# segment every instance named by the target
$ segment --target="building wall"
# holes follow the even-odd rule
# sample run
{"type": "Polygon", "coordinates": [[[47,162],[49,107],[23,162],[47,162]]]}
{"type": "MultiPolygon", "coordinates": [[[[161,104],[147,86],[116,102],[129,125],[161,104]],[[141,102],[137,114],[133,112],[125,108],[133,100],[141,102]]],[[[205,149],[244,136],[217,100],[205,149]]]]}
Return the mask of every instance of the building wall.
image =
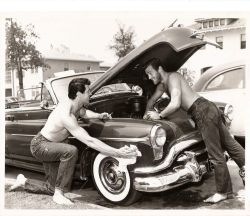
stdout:
{"type": "Polygon", "coordinates": [[[201,49],[194,54],[183,66],[195,71],[196,75],[196,81],[200,76],[202,68],[209,67],[240,59],[244,59],[246,55],[246,49],[241,49],[240,46],[241,38],[241,34],[245,34],[245,28],[239,28],[241,29],[221,30],[222,31],[208,32],[205,35],[206,39],[207,38],[212,42],[216,42],[216,37],[223,36],[223,49],[216,48],[213,46],[209,45],[209,44],[205,46],[205,49],[201,49]]]}
{"type": "MultiPolygon", "coordinates": [[[[45,62],[50,65],[51,69],[44,70],[41,68],[30,70],[24,71],[23,84],[24,88],[29,88],[37,86],[40,82],[44,81],[49,78],[54,77],[54,73],[57,72],[61,72],[65,70],[65,69],[69,70],[73,70],[76,72],[89,71],[96,70],[100,70],[99,63],[100,62],[95,62],[75,61],[71,61],[59,60],[49,59],[45,62]]],[[[10,75],[10,71],[9,73],[5,73],[9,75],[7,76],[6,77],[6,84],[5,88],[8,95],[5,96],[11,96],[9,89],[13,89],[12,95],[17,97],[17,92],[19,89],[19,82],[16,71],[14,71],[14,79],[13,83],[9,81],[10,75]]]]}
{"type": "Polygon", "coordinates": [[[68,60],[62,60],[50,59],[46,59],[46,63],[50,65],[51,68],[49,69],[45,69],[44,71],[44,75],[43,79],[45,80],[49,78],[54,77],[54,73],[56,72],[60,72],[68,70],[73,70],[76,72],[91,71],[96,70],[100,70],[99,62],[78,61],[68,60]]]}

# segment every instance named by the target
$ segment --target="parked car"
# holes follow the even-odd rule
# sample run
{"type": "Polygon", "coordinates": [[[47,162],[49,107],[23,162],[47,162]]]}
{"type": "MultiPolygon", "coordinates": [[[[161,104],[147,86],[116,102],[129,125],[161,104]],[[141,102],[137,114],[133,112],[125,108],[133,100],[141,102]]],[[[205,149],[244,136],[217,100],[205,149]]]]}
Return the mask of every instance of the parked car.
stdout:
{"type": "MultiPolygon", "coordinates": [[[[196,36],[190,28],[179,28],[170,28],[156,35],[131,52],[94,82],[90,85],[91,94],[89,109],[98,112],[107,112],[112,113],[112,119],[105,120],[93,119],[78,119],[80,126],[87,130],[90,135],[103,141],[114,148],[119,148],[126,145],[135,145],[142,154],[126,166],[122,166],[123,160],[104,155],[88,147],[73,137],[70,137],[70,143],[79,149],[79,155],[74,177],[82,180],[92,176],[94,184],[101,195],[110,202],[121,205],[128,205],[134,202],[141,196],[142,192],[154,192],[165,191],[187,183],[201,181],[203,175],[211,171],[211,168],[204,143],[200,134],[186,112],[181,109],[165,119],[152,121],[143,119],[147,101],[156,88],[144,73],[144,63],[154,57],[161,59],[168,71],[177,71],[187,59],[207,42],[196,36]],[[101,89],[119,84],[130,87],[120,91],[109,91],[105,93],[100,93],[101,89]]],[[[41,164],[30,154],[30,141],[44,125],[49,115],[58,102],[67,96],[68,84],[73,78],[80,77],[90,78],[91,74],[82,73],[62,77],[52,78],[41,84],[40,92],[41,106],[10,109],[6,110],[6,164],[43,172],[41,164]]],[[[155,104],[155,110],[162,110],[169,102],[169,98],[163,98],[155,104]]],[[[219,104],[221,109],[225,109],[225,104],[219,104]]]]}
{"type": "Polygon", "coordinates": [[[18,98],[13,96],[8,96],[10,97],[5,97],[5,109],[8,108],[14,107],[12,108],[17,107],[18,107],[17,101],[18,103],[18,98]]]}
{"type": "Polygon", "coordinates": [[[245,85],[245,63],[244,59],[223,64],[209,69],[203,74],[201,76],[194,86],[194,90],[198,92],[202,96],[210,100],[223,102],[231,104],[233,107],[233,119],[231,123],[230,130],[237,140],[245,147],[245,120],[247,116],[246,110],[247,104],[246,92],[245,85]]]}

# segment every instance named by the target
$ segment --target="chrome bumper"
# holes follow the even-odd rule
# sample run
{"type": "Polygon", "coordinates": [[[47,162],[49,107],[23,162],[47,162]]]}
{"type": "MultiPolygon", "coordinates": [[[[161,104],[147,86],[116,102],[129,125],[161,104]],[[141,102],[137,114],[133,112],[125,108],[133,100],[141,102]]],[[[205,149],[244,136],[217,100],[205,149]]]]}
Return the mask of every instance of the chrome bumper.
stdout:
{"type": "Polygon", "coordinates": [[[177,167],[172,171],[165,174],[163,174],[151,177],[136,177],[134,180],[134,184],[135,190],[146,192],[158,192],[168,190],[184,184],[190,182],[199,182],[204,174],[208,172],[205,164],[198,164],[197,160],[195,158],[195,154],[191,152],[186,152],[186,153],[189,157],[189,158],[186,163],[186,164],[181,167],[177,167]]]}

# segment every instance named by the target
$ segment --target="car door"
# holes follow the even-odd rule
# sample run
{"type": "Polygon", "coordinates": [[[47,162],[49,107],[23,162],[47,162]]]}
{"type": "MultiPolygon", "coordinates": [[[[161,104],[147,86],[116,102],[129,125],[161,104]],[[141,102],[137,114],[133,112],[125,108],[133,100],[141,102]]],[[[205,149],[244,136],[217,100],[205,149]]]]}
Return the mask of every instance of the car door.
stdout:
{"type": "MultiPolygon", "coordinates": [[[[5,121],[6,143],[5,143],[7,150],[6,157],[14,159],[27,160],[34,160],[31,154],[30,149],[30,142],[33,137],[39,132],[45,123],[52,110],[54,105],[52,99],[47,110],[40,107],[40,103],[44,96],[46,89],[42,91],[41,87],[40,88],[30,90],[36,93],[31,93],[33,99],[35,98],[35,100],[31,100],[27,98],[29,100],[24,100],[20,103],[20,107],[6,110],[5,117],[5,121]],[[38,95],[42,95],[42,97],[38,95]]],[[[28,92],[25,92],[25,95],[28,95],[28,92]]]]}

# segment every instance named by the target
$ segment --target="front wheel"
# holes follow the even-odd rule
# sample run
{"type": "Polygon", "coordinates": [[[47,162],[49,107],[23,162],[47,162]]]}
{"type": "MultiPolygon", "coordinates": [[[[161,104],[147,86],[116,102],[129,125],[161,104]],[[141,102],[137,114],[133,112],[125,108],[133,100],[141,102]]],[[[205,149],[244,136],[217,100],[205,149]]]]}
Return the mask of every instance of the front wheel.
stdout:
{"type": "Polygon", "coordinates": [[[92,174],[95,185],[101,195],[107,200],[114,204],[121,205],[129,205],[135,202],[139,199],[141,194],[133,188],[132,182],[129,171],[127,169],[120,171],[119,167],[119,163],[117,159],[104,155],[100,153],[95,157],[92,168],[92,174]]]}

